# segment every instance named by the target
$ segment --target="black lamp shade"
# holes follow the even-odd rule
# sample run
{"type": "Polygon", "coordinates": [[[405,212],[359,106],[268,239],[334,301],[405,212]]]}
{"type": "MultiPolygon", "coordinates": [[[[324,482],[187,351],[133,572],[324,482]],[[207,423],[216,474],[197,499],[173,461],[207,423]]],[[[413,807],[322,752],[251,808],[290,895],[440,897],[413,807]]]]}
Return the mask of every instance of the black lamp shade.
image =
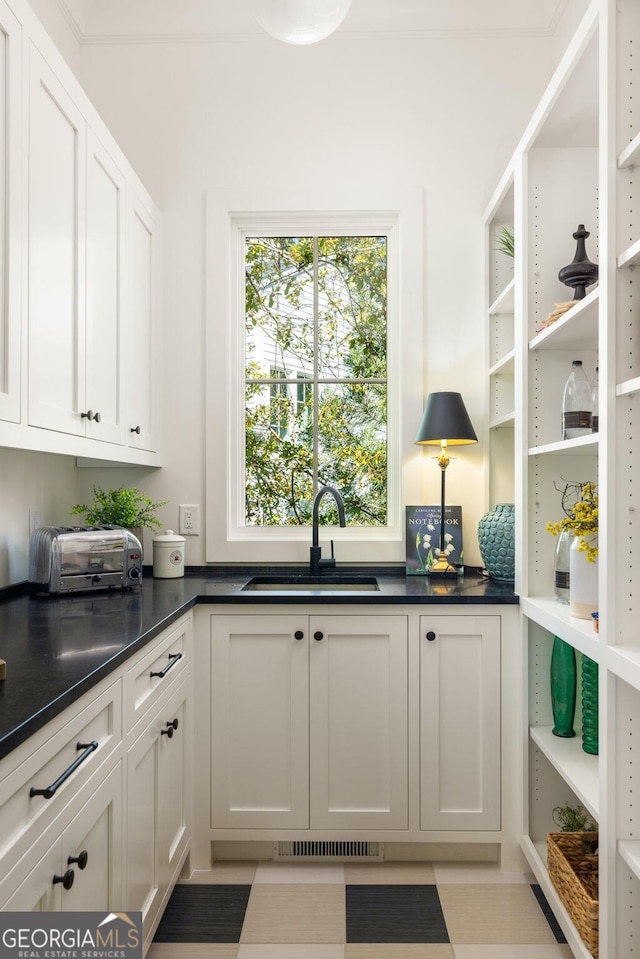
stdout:
{"type": "Polygon", "coordinates": [[[461,394],[456,392],[434,392],[428,396],[422,420],[415,441],[419,445],[440,445],[444,439],[449,446],[472,444],[477,442],[477,437],[464,404],[461,394]]]}

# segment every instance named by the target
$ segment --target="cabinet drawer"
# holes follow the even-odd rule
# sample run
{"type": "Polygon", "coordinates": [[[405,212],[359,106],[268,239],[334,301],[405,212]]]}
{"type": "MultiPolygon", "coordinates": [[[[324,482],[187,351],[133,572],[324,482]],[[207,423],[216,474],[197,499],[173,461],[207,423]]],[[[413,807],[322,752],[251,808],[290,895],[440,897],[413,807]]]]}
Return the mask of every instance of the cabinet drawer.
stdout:
{"type": "Polygon", "coordinates": [[[178,676],[182,677],[191,661],[191,616],[184,618],[150,644],[150,648],[129,669],[126,676],[125,699],[126,725],[127,731],[131,730],[148,709],[155,705],[178,676]]]}
{"type": "Polygon", "coordinates": [[[15,858],[23,852],[22,836],[28,843],[52,821],[105,761],[122,740],[121,724],[122,706],[121,683],[119,679],[82,710],[73,715],[73,708],[68,709],[69,720],[62,726],[39,748],[0,782],[0,855],[4,869],[9,868],[15,858]]]}

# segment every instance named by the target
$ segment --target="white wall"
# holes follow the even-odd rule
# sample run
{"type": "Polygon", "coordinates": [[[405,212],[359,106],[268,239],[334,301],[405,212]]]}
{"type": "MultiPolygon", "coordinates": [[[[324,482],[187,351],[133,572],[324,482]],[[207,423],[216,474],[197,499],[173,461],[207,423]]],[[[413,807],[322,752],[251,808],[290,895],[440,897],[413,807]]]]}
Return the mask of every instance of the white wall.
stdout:
{"type": "Polygon", "coordinates": [[[40,514],[40,525],[63,525],[72,521],[68,510],[77,500],[77,487],[75,458],[0,448],[0,587],[25,581],[28,573],[29,508],[37,509],[40,514]]]}
{"type": "MultiPolygon", "coordinates": [[[[479,434],[483,426],[482,344],[482,210],[552,71],[550,39],[370,41],[337,39],[299,50],[268,39],[243,42],[79,45],[54,0],[30,1],[164,213],[165,263],[166,367],[162,374],[166,427],[166,466],[159,471],[135,469],[77,470],[69,458],[0,450],[0,587],[26,578],[29,506],[38,507],[43,523],[64,523],[71,503],[89,497],[91,482],[109,485],[135,484],[156,499],[171,500],[159,514],[164,524],[177,528],[178,503],[200,503],[204,515],[204,195],[209,186],[251,183],[295,186],[308,180],[364,186],[396,182],[425,188],[425,393],[437,389],[461,389],[479,434]]],[[[448,471],[449,501],[464,504],[467,561],[481,561],[475,546],[475,526],[484,509],[482,470],[486,450],[478,447],[463,450],[448,471]]],[[[425,459],[425,498],[438,500],[439,475],[434,463],[425,459]]],[[[188,539],[187,563],[204,563],[204,536],[188,539]]]]}
{"type": "MultiPolygon", "coordinates": [[[[480,435],[484,423],[482,366],[483,284],[482,211],[545,85],[551,66],[550,39],[490,40],[329,40],[311,47],[295,48],[267,39],[200,43],[96,45],[82,48],[82,72],[87,91],[164,213],[166,348],[165,386],[166,466],[145,482],[151,496],[172,501],[165,512],[175,526],[179,502],[204,504],[203,344],[204,340],[204,195],[209,186],[248,184],[294,188],[308,181],[372,186],[396,182],[425,189],[425,393],[439,389],[461,390],[480,435]]],[[[467,561],[480,562],[475,539],[477,521],[484,511],[482,472],[485,448],[466,448],[448,469],[448,499],[464,504],[467,561]]],[[[425,458],[426,497],[438,501],[439,470],[425,458]]],[[[188,539],[187,564],[204,563],[204,537],[188,539]]]]}

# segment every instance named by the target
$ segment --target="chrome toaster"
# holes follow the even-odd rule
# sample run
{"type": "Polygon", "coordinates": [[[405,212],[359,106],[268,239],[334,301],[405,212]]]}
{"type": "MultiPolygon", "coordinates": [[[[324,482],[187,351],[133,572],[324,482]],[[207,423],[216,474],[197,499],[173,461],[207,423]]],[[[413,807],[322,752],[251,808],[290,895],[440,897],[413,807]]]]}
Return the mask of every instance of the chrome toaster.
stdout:
{"type": "Polygon", "coordinates": [[[89,590],[128,589],[142,582],[142,547],[140,541],[128,530],[119,526],[106,525],[89,527],[40,527],[31,534],[29,552],[29,585],[32,593],[55,595],[89,590]]]}

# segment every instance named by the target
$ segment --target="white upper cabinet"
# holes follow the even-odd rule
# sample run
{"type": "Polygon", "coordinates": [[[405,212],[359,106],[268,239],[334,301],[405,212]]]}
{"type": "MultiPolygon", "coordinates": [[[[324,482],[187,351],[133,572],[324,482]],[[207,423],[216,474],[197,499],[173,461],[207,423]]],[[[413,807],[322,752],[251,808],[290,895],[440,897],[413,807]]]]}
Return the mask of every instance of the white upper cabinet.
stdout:
{"type": "Polygon", "coordinates": [[[20,271],[21,229],[21,83],[21,27],[7,5],[0,0],[0,222],[3,226],[0,232],[0,419],[16,422],[20,420],[20,271]]]}
{"type": "Polygon", "coordinates": [[[28,287],[29,395],[28,424],[80,435],[85,435],[87,417],[81,416],[85,409],[85,312],[84,289],[86,126],[83,116],[35,47],[30,48],[29,128],[29,204],[28,227],[29,282],[28,287]]]}
{"type": "Polygon", "coordinates": [[[120,444],[124,442],[123,386],[124,382],[123,354],[125,267],[125,214],[126,182],[123,174],[91,130],[87,134],[86,305],[86,404],[95,414],[87,428],[99,439],[120,444]],[[96,412],[100,418],[96,423],[96,412]]]}
{"type": "Polygon", "coordinates": [[[0,411],[0,445],[127,463],[158,465],[159,418],[156,397],[160,215],[113,138],[25,0],[15,0],[11,9],[0,0],[0,223],[0,411]]]}
{"type": "Polygon", "coordinates": [[[137,194],[131,190],[128,214],[129,254],[129,302],[127,348],[128,366],[127,382],[126,429],[129,444],[139,449],[156,451],[156,434],[155,421],[157,414],[155,395],[156,379],[156,348],[157,326],[156,320],[157,302],[155,282],[158,272],[159,247],[157,222],[137,194]]]}

